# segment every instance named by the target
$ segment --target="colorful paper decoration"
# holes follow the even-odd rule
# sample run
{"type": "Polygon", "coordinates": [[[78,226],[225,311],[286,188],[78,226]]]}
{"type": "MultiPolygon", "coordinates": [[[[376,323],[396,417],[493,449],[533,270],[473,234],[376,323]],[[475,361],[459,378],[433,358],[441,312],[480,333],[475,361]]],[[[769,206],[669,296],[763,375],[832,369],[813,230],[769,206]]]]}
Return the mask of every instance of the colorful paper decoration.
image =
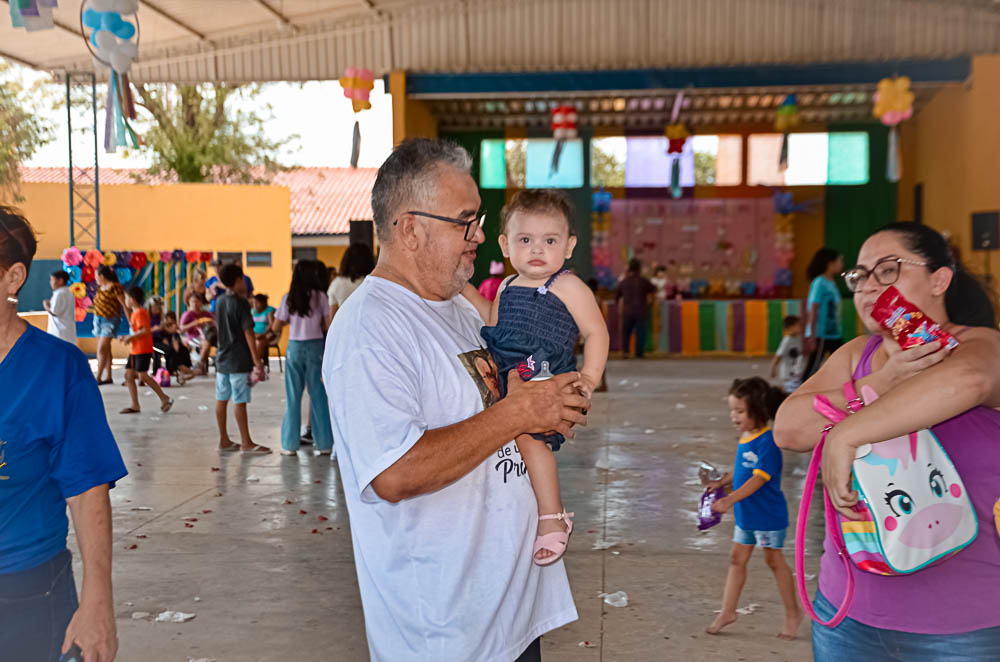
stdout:
{"type": "Polygon", "coordinates": [[[103,264],[104,264],[104,254],[96,249],[90,249],[85,253],[83,261],[85,265],[89,266],[95,269],[103,264]]]}
{"type": "Polygon", "coordinates": [[[82,271],[81,267],[77,266],[70,266],[65,268],[70,276],[70,283],[81,282],[82,271]]]}
{"type": "Polygon", "coordinates": [[[24,28],[27,32],[32,32],[50,29],[54,27],[53,11],[57,6],[57,0],[8,0],[12,26],[16,28],[24,28]]]}
{"type": "Polygon", "coordinates": [[[81,282],[77,282],[70,285],[70,290],[71,292],[77,300],[83,299],[86,295],[86,286],[81,282]]]}
{"type": "Polygon", "coordinates": [[[672,197],[676,199],[681,197],[682,191],[680,184],[680,158],[690,133],[686,126],[680,120],[680,112],[683,106],[685,92],[681,91],[676,95],[672,109],[670,123],[665,130],[665,135],[668,140],[668,147],[667,152],[671,159],[671,167],[670,188],[672,197]]]}
{"type": "Polygon", "coordinates": [[[170,255],[171,261],[178,262],[184,262],[187,256],[186,252],[181,249],[175,249],[170,255]]]}
{"type": "Polygon", "coordinates": [[[147,262],[155,264],[160,261],[160,254],[158,251],[150,250],[145,253],[146,254],[147,262]]]}
{"type": "Polygon", "coordinates": [[[132,278],[132,270],[127,267],[119,267],[115,269],[115,273],[120,283],[124,285],[128,284],[132,278]]]}
{"type": "Polygon", "coordinates": [[[83,256],[79,249],[75,247],[64,249],[62,256],[63,263],[67,266],[79,266],[83,260],[83,256]]]}
{"type": "Polygon", "coordinates": [[[106,266],[114,266],[117,262],[117,256],[113,252],[109,251],[103,254],[102,264],[106,266]]]}
{"type": "Polygon", "coordinates": [[[788,143],[790,131],[798,127],[800,123],[800,112],[797,103],[797,98],[795,94],[788,94],[777,109],[774,126],[776,131],[782,133],[782,142],[779,160],[779,170],[783,171],[787,168],[788,156],[788,143]]]}
{"type": "Polygon", "coordinates": [[[888,153],[886,175],[887,180],[891,182],[899,182],[901,170],[898,142],[898,124],[912,117],[913,109],[914,95],[910,89],[911,80],[904,76],[895,78],[885,78],[879,82],[877,91],[874,96],[874,102],[873,115],[881,120],[884,125],[890,127],[888,139],[888,153]]]}
{"type": "Polygon", "coordinates": [[[84,38],[94,57],[95,64],[110,69],[105,122],[105,152],[115,153],[118,147],[140,147],[141,141],[127,120],[136,120],[135,106],[128,75],[131,64],[138,54],[138,0],[84,0],[81,9],[81,22],[85,32],[84,38]],[[134,23],[125,20],[122,15],[131,16],[134,23]],[[91,31],[87,37],[86,30],[91,31]]]}
{"type": "Polygon", "coordinates": [[[171,262],[173,253],[169,251],[161,251],[159,254],[160,262],[171,262]]]}
{"type": "Polygon", "coordinates": [[[189,251],[186,255],[186,261],[189,263],[194,263],[199,261],[201,255],[200,251],[189,251]]]}
{"type": "Polygon", "coordinates": [[[576,139],[577,135],[577,111],[575,107],[568,105],[560,105],[551,110],[551,126],[556,143],[554,148],[550,170],[550,177],[558,171],[561,154],[566,140],[576,139]]]}
{"type": "Polygon", "coordinates": [[[212,261],[212,252],[203,251],[200,255],[200,259],[197,261],[204,262],[208,262],[212,261]]]}
{"type": "MultiPolygon", "coordinates": [[[[371,108],[369,97],[374,85],[373,71],[365,68],[349,67],[345,69],[345,74],[339,81],[345,97],[351,99],[353,110],[355,114],[371,108]]],[[[351,167],[356,168],[359,160],[361,136],[359,123],[356,118],[353,130],[351,162],[351,167]]]]}
{"type": "Polygon", "coordinates": [[[143,252],[133,252],[128,262],[129,266],[135,270],[139,270],[146,266],[147,262],[147,255],[143,252]]]}
{"type": "Polygon", "coordinates": [[[96,281],[96,270],[92,267],[86,265],[81,268],[78,268],[79,276],[79,280],[84,283],[88,283],[96,281]]]}

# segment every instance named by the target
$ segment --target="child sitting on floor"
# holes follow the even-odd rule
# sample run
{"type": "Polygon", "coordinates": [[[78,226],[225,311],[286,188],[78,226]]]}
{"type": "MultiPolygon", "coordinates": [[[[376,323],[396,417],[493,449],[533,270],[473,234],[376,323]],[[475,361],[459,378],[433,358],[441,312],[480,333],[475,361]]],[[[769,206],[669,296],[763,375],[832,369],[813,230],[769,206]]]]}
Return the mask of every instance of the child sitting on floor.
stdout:
{"type": "Polygon", "coordinates": [[[177,376],[179,385],[182,385],[193,377],[204,374],[199,370],[193,369],[190,352],[182,340],[175,311],[168,311],[163,314],[162,333],[162,340],[158,347],[162,347],[165,355],[164,361],[167,371],[177,376]]]}
{"type": "Polygon", "coordinates": [[[734,509],[735,523],[731,558],[724,590],[721,612],[705,631],[715,635],[738,618],[736,609],[746,579],[747,565],[755,546],[764,547],[765,561],[774,574],[785,609],[784,627],[777,637],[788,640],[794,639],[803,616],[796,599],[792,573],[783,556],[782,551],[788,525],[788,507],[780,486],[783,464],[781,452],[775,443],[769,425],[786,394],[759,377],[734,380],[728,396],[730,419],[740,432],[734,469],[719,480],[708,482],[711,489],[731,485],[734,491],[713,503],[712,510],[721,514],[734,509]]]}

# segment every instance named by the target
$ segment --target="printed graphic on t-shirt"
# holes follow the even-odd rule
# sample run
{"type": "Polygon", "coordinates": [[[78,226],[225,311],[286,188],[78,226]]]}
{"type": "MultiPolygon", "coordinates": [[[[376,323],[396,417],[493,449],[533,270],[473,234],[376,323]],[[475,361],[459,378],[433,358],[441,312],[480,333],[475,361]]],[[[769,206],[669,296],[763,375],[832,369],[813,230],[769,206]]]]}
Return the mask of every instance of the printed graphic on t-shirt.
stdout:
{"type": "Polygon", "coordinates": [[[499,385],[499,374],[498,369],[487,349],[478,349],[458,355],[459,359],[468,372],[478,388],[482,399],[484,408],[488,408],[498,402],[500,396],[499,385]]]}
{"type": "Polygon", "coordinates": [[[750,451],[746,451],[742,453],[743,462],[742,465],[745,468],[751,469],[755,467],[757,463],[759,458],[754,452],[750,451]]]}

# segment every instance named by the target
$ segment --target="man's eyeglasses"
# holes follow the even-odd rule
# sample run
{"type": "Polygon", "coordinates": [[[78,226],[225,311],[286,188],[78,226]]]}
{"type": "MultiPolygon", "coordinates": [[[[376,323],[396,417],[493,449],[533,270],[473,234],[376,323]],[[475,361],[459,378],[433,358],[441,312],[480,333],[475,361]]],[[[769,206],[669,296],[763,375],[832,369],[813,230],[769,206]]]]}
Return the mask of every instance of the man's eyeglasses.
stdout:
{"type": "Polygon", "coordinates": [[[893,285],[899,278],[902,264],[909,264],[917,266],[927,266],[927,262],[922,262],[891,256],[878,260],[870,271],[861,265],[841,274],[849,291],[856,292],[870,277],[874,277],[877,283],[884,286],[893,285]]]}
{"type": "MultiPolygon", "coordinates": [[[[417,216],[425,217],[465,227],[464,237],[465,241],[471,241],[475,236],[478,230],[483,227],[487,213],[484,211],[470,220],[457,219],[418,211],[409,211],[405,213],[417,216]]],[[[392,224],[394,225],[398,224],[398,219],[392,224]]]]}

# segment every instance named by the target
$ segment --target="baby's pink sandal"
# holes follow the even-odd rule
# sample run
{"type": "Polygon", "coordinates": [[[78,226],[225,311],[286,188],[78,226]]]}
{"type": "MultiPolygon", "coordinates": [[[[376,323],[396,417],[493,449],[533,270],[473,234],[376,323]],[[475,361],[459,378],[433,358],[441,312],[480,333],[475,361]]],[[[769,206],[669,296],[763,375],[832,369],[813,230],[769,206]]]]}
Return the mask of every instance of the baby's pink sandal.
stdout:
{"type": "Polygon", "coordinates": [[[561,558],[566,549],[569,537],[573,529],[572,518],[575,513],[567,513],[564,509],[561,513],[540,515],[538,520],[559,520],[565,522],[567,529],[563,532],[552,532],[537,537],[533,546],[532,557],[536,564],[542,566],[552,564],[561,558]],[[551,551],[553,555],[539,560],[535,555],[542,550],[551,551]]]}

